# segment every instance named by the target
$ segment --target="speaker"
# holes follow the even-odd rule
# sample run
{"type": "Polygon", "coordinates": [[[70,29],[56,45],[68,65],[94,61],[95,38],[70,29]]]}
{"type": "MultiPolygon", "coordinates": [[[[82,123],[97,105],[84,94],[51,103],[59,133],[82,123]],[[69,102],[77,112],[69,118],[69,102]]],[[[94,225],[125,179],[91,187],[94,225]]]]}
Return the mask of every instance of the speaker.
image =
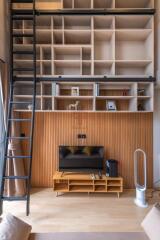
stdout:
{"type": "Polygon", "coordinates": [[[106,176],[111,177],[118,177],[118,161],[116,160],[110,159],[106,161],[106,176]]]}

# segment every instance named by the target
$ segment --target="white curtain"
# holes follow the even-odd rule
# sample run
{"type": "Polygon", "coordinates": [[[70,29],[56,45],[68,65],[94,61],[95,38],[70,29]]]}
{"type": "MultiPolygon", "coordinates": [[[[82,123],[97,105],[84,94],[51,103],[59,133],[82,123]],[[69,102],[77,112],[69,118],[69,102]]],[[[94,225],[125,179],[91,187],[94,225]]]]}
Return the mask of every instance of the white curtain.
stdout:
{"type": "MultiPolygon", "coordinates": [[[[5,149],[5,132],[6,134],[5,125],[5,121],[4,108],[3,97],[2,86],[1,69],[2,71],[1,67],[1,63],[0,65],[0,181],[2,180],[2,176],[3,172],[2,174],[3,166],[4,155],[5,149]]],[[[1,186],[1,181],[0,184],[1,186]]]]}

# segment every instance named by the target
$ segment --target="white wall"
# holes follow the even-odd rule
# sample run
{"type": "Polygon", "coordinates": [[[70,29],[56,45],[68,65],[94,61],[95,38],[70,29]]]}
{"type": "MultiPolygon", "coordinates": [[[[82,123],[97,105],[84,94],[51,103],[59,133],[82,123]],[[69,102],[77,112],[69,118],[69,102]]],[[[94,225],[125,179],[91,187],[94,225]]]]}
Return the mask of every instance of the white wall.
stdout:
{"type": "Polygon", "coordinates": [[[6,4],[4,4],[8,1],[4,0],[0,0],[0,58],[4,60],[5,62],[6,58],[6,24],[7,22],[5,18],[6,12],[7,11],[6,4]]]}
{"type": "MultiPolygon", "coordinates": [[[[156,69],[155,73],[157,78],[157,84],[155,92],[155,103],[154,122],[154,136],[153,134],[154,140],[154,149],[153,147],[154,153],[154,183],[159,180],[160,180],[160,2],[159,0],[155,0],[156,11],[155,22],[155,57],[155,71],[156,69]]],[[[160,186],[160,181],[158,185],[156,183],[156,186],[160,186]]]]}
{"type": "MultiPolygon", "coordinates": [[[[154,155],[154,183],[160,180],[160,89],[156,89],[155,92],[155,104],[154,121],[154,131],[153,135],[154,139],[154,149],[153,147],[154,155]]],[[[155,184],[155,186],[160,186],[160,182],[157,183],[159,184],[155,184]]]]}

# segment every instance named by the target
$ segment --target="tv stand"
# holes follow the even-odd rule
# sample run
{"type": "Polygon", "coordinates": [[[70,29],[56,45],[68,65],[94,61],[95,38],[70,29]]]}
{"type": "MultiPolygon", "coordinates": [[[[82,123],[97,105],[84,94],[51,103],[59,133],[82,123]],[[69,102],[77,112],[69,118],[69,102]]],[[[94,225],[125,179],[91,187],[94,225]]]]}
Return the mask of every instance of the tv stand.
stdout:
{"type": "Polygon", "coordinates": [[[119,199],[120,193],[124,192],[123,191],[123,178],[120,177],[114,178],[107,177],[103,174],[94,174],[95,176],[94,180],[93,178],[93,174],[75,173],[70,172],[72,173],[67,172],[66,176],[61,172],[56,172],[53,177],[53,191],[57,192],[57,197],[59,192],[60,193],[75,192],[81,193],[85,193],[83,192],[90,193],[117,193],[119,199]]]}

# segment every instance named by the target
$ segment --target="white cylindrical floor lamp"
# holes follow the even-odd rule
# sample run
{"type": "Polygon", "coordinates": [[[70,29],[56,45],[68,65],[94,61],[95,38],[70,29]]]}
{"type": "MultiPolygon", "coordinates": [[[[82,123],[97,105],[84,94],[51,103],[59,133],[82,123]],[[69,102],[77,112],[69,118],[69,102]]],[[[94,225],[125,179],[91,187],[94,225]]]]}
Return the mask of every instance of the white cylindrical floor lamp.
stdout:
{"type": "Polygon", "coordinates": [[[134,178],[136,190],[136,193],[135,204],[140,207],[144,208],[148,207],[148,203],[146,202],[146,198],[147,182],[147,164],[146,153],[141,149],[137,149],[134,153],[134,178]],[[144,172],[144,185],[140,185],[140,183],[138,183],[138,161],[139,161],[138,157],[138,153],[142,153],[143,154],[143,158],[144,166],[143,164],[144,170],[143,170],[144,172]]]}

